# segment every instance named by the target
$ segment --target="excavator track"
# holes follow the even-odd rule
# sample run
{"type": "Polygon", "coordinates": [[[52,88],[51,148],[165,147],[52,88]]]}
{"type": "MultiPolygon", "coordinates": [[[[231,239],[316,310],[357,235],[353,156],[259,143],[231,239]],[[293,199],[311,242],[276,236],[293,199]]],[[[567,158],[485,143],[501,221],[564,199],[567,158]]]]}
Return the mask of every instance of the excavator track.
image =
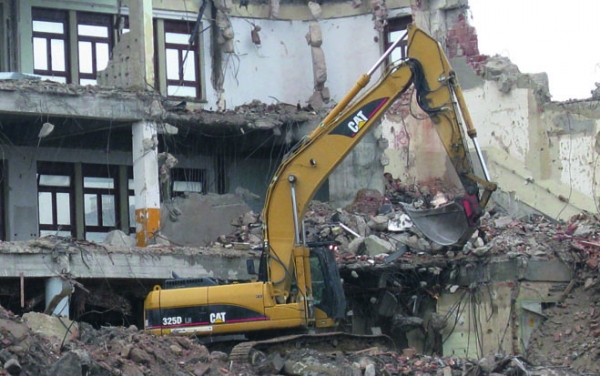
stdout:
{"type": "Polygon", "coordinates": [[[332,332],[328,333],[308,334],[302,334],[283,336],[264,340],[243,342],[235,346],[230,353],[230,360],[239,363],[249,363],[254,365],[258,363],[267,355],[277,351],[282,355],[290,351],[297,350],[303,348],[314,348],[324,352],[342,351],[343,352],[354,352],[369,348],[377,347],[381,351],[388,351],[395,350],[395,345],[392,339],[385,335],[362,335],[339,332],[332,332]]]}

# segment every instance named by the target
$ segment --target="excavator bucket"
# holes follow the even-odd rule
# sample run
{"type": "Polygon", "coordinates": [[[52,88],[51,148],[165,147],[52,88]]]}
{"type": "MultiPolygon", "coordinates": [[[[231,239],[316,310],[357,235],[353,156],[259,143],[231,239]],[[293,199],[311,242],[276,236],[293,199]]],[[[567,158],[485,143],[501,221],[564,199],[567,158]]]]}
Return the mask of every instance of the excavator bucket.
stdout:
{"type": "Polygon", "coordinates": [[[465,243],[477,228],[469,226],[466,215],[463,208],[460,204],[454,202],[443,206],[432,209],[418,209],[410,204],[402,203],[404,209],[411,219],[414,225],[428,238],[436,243],[446,246],[455,245],[461,245],[465,243]]]}

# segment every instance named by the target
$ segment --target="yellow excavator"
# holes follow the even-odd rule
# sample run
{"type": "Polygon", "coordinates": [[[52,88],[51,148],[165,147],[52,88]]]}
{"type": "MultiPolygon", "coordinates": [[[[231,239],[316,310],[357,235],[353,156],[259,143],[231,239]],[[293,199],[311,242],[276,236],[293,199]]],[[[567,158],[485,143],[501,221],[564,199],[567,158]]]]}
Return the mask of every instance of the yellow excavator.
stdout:
{"type": "Polygon", "coordinates": [[[158,335],[182,335],[214,338],[243,334],[246,338],[262,340],[242,343],[233,349],[232,356],[246,361],[252,349],[262,346],[279,346],[290,341],[306,340],[327,341],[337,344],[354,339],[361,341],[377,340],[376,336],[355,336],[339,333],[329,334],[346,315],[346,302],[341,279],[333,254],[327,244],[312,244],[306,241],[303,220],[308,205],[321,185],[337,166],[402,93],[414,84],[418,104],[430,117],[465,189],[464,197],[442,208],[431,210],[416,209],[408,205],[405,209],[425,235],[442,244],[461,244],[476,230],[478,218],[496,187],[490,180],[476,137],[476,133],[455,75],[439,43],[416,26],[411,25],[405,36],[392,45],[368,72],[362,75],[353,87],[314,130],[300,142],[280,165],[268,188],[263,214],[264,247],[258,274],[250,262],[248,272],[257,276],[254,281],[222,284],[211,278],[172,279],[150,292],[144,303],[145,330],[158,335]],[[476,177],[463,133],[463,127],[474,143],[485,177],[476,177]],[[392,64],[387,64],[390,53],[404,38],[408,38],[408,59],[392,64]],[[364,89],[377,69],[386,62],[386,71],[376,83],[354,102],[355,97],[364,89]],[[291,332],[304,333],[269,339],[265,338],[291,332]]]}

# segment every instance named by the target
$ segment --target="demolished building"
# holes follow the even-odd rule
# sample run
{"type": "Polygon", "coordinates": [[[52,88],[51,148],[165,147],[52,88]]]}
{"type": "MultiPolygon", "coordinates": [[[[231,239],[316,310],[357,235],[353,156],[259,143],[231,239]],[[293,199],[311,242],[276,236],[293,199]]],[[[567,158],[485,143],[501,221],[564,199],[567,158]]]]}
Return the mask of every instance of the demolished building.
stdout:
{"type": "MultiPolygon", "coordinates": [[[[190,217],[180,207],[203,207],[189,198],[199,194],[232,194],[239,186],[259,196],[257,201],[232,199],[239,212],[226,212],[233,218],[249,206],[258,212],[272,173],[286,152],[319,123],[327,109],[342,97],[355,80],[412,21],[425,29],[444,46],[462,86],[494,179],[501,187],[495,199],[517,219],[536,212],[558,220],[596,207],[597,99],[552,103],[545,74],[523,74],[505,58],[479,55],[475,30],[468,24],[469,12],[467,0],[396,1],[299,3],[273,0],[269,2],[121,1],[77,1],[59,2],[0,0],[0,121],[2,136],[2,191],[0,233],[6,244],[1,253],[2,305],[15,310],[42,306],[41,301],[61,292],[65,276],[80,282],[89,292],[88,307],[97,306],[141,319],[140,302],[153,285],[171,276],[173,271],[186,276],[212,276],[225,279],[245,278],[245,258],[259,254],[227,249],[216,252],[198,248],[216,240],[205,233],[191,239],[176,238],[176,232],[198,233],[204,222],[223,212],[220,206],[205,216],[190,217]],[[106,246],[96,244],[115,228],[135,237],[137,245],[106,246]],[[173,240],[172,245],[161,244],[161,237],[173,240]]],[[[317,197],[340,207],[350,204],[360,188],[384,190],[383,172],[388,172],[408,183],[427,181],[441,176],[451,182],[454,178],[442,146],[431,141],[433,124],[422,119],[410,91],[387,113],[380,127],[366,137],[329,179],[317,197]]],[[[531,289],[548,290],[571,281],[573,272],[561,262],[538,260],[515,270],[513,258],[465,273],[460,287],[493,280],[494,296],[511,296],[512,280],[543,284],[531,289]]],[[[355,262],[345,268],[345,280],[352,281],[352,271],[367,277],[377,295],[377,317],[394,318],[394,280],[407,266],[392,264],[383,269],[355,262]]],[[[464,344],[472,339],[467,325],[444,344],[443,351],[484,351],[464,344]]],[[[353,309],[353,329],[367,333],[383,323],[353,309]]],[[[519,301],[521,311],[535,316],[548,299],[534,294],[519,301]]],[[[508,299],[489,309],[502,315],[494,325],[504,325],[515,303],[508,299]]],[[[422,260],[408,272],[437,275],[437,261],[422,260]]],[[[433,311],[455,306],[454,294],[441,294],[433,311]]],[[[425,337],[413,333],[405,342],[424,350],[425,337]]],[[[372,294],[355,299],[361,304],[373,298],[372,294]]],[[[515,329],[515,338],[528,338],[515,329]]],[[[401,48],[393,59],[405,56],[401,48]]]]}

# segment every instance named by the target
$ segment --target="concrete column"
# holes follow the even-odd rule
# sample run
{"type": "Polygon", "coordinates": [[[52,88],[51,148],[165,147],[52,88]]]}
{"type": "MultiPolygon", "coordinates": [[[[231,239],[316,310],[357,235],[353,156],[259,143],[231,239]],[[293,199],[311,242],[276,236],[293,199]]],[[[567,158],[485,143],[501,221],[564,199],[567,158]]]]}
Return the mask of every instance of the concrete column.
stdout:
{"type": "Polygon", "coordinates": [[[83,178],[82,163],[74,163],[74,185],[75,215],[75,219],[76,239],[84,239],[85,235],[84,231],[85,227],[85,205],[84,201],[83,184],[83,178]]]}
{"type": "Polygon", "coordinates": [[[76,16],[77,12],[72,9],[69,13],[68,26],[69,38],[68,42],[70,47],[70,52],[68,57],[69,61],[72,83],[79,85],[79,56],[78,49],[77,18],[76,16]]]}
{"type": "Polygon", "coordinates": [[[46,309],[44,313],[49,315],[60,316],[69,318],[69,297],[73,291],[73,287],[69,282],[58,277],[53,277],[46,280],[45,285],[45,301],[46,309]]]}
{"type": "Polygon", "coordinates": [[[139,62],[139,69],[131,69],[130,74],[137,74],[134,80],[134,85],[138,85],[143,88],[154,87],[154,53],[153,18],[153,7],[152,0],[131,0],[129,3],[129,13],[130,31],[134,40],[139,44],[139,48],[132,51],[132,64],[139,62]]]}
{"type": "Polygon", "coordinates": [[[159,185],[157,149],[158,144],[157,133],[157,127],[155,123],[145,122],[139,122],[132,125],[133,143],[133,157],[134,179],[136,232],[137,246],[148,246],[149,241],[158,231],[160,227],[160,192],[159,185]]]}
{"type": "Polygon", "coordinates": [[[119,216],[121,219],[120,230],[129,235],[130,222],[129,215],[129,209],[128,176],[127,172],[128,166],[120,165],[118,170],[119,178],[118,176],[119,205],[118,203],[119,211],[119,216]]]}
{"type": "Polygon", "coordinates": [[[14,148],[15,152],[9,154],[6,162],[8,187],[6,198],[6,240],[11,241],[23,241],[39,237],[38,226],[38,199],[36,175],[36,163],[34,149],[20,149],[14,148]]]}

